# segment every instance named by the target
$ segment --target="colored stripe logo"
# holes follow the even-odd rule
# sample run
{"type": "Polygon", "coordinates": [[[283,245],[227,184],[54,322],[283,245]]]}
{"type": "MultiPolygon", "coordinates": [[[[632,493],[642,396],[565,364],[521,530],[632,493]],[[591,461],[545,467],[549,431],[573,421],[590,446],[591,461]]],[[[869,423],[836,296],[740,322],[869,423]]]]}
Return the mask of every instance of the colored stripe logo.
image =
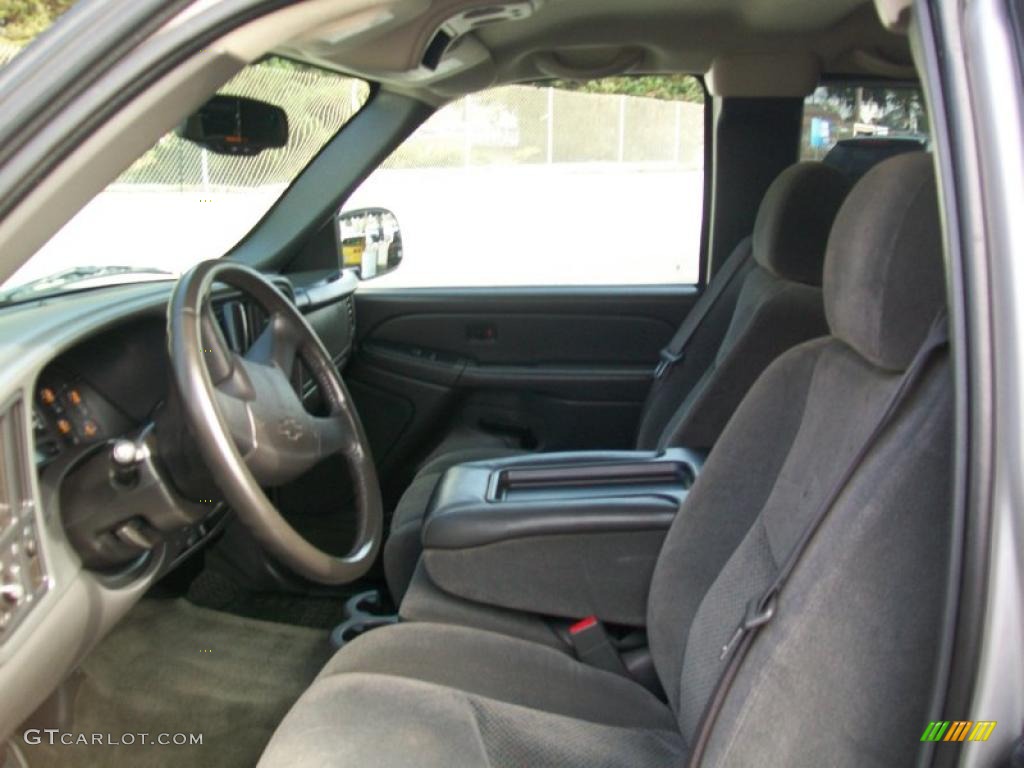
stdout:
{"type": "Polygon", "coordinates": [[[932,721],[926,728],[920,740],[924,742],[936,742],[943,741],[952,742],[975,741],[988,741],[998,721],[932,721]]]}

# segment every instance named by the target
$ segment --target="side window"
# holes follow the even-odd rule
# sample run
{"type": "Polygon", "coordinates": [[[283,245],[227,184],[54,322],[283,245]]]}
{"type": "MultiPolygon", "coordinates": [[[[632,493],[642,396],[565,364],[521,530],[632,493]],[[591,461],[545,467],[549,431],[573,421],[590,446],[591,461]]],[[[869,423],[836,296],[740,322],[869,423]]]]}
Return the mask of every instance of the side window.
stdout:
{"type": "Polygon", "coordinates": [[[698,282],[704,183],[704,88],[693,76],[609,78],[585,83],[500,87],[464,98],[440,109],[382,164],[347,201],[343,211],[391,210],[401,229],[401,267],[373,281],[373,287],[421,286],[450,287],[681,284],[698,282]]]}
{"type": "Polygon", "coordinates": [[[917,87],[886,87],[836,83],[817,88],[805,101],[801,145],[801,160],[821,160],[839,143],[845,148],[855,150],[859,142],[874,141],[875,145],[888,144],[893,147],[894,154],[905,147],[898,146],[907,141],[928,147],[929,122],[922,91],[917,87]]]}

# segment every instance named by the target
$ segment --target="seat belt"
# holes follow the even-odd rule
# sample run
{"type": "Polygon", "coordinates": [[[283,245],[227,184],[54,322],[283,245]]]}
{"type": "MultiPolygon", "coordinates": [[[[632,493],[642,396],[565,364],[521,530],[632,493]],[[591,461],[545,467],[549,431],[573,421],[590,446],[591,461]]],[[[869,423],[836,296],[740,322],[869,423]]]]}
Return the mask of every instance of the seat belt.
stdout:
{"type": "Polygon", "coordinates": [[[706,289],[669,342],[659,353],[659,360],[653,376],[656,381],[664,377],[674,365],[682,359],[686,348],[694,334],[741,268],[750,258],[752,251],[752,241],[749,237],[739,245],[722,265],[718,273],[712,277],[706,289]]]}
{"type": "Polygon", "coordinates": [[[699,723],[694,745],[687,764],[688,768],[698,768],[705,752],[716,721],[731,687],[751,646],[759,633],[774,617],[779,596],[814,536],[870,451],[921,378],[933,356],[947,345],[947,319],[944,310],[933,322],[926,337],[884,408],[879,419],[846,468],[809,521],[776,577],[760,598],[751,599],[743,618],[728,642],[722,649],[721,660],[728,660],[699,723]]]}

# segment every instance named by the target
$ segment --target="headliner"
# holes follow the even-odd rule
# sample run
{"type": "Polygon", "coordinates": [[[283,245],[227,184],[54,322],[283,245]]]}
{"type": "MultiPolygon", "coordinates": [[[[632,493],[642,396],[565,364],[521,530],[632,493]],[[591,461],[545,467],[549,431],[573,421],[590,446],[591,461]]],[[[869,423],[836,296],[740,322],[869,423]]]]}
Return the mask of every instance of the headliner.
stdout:
{"type": "Polygon", "coordinates": [[[485,0],[395,0],[375,10],[378,20],[392,17],[372,29],[341,39],[331,28],[319,30],[278,48],[280,52],[377,80],[386,86],[437,103],[492,85],[575,75],[582,79],[594,73],[707,73],[714,67],[711,86],[727,95],[804,95],[822,74],[907,79],[915,78],[907,37],[885,30],[870,0],[542,0],[527,19],[495,23],[469,33],[452,44],[436,73],[419,68],[423,55],[439,26],[458,12],[496,5],[485,0]]]}

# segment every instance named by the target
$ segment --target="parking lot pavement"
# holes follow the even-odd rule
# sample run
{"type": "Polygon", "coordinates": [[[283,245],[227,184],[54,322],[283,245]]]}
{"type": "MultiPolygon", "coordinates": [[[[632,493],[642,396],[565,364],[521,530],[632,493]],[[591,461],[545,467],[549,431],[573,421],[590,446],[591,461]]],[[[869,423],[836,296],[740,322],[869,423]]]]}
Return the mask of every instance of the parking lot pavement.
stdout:
{"type": "MultiPolygon", "coordinates": [[[[397,213],[403,237],[404,259],[400,270],[375,280],[373,286],[527,285],[685,283],[697,280],[703,185],[703,172],[669,166],[555,165],[398,170],[379,169],[349,200],[345,209],[373,206],[387,207],[397,213]]],[[[72,266],[90,264],[156,267],[178,273],[200,260],[221,255],[239,240],[281,193],[283,186],[244,190],[205,190],[198,188],[117,186],[100,194],[67,225],[14,277],[18,283],[72,266]]]]}

